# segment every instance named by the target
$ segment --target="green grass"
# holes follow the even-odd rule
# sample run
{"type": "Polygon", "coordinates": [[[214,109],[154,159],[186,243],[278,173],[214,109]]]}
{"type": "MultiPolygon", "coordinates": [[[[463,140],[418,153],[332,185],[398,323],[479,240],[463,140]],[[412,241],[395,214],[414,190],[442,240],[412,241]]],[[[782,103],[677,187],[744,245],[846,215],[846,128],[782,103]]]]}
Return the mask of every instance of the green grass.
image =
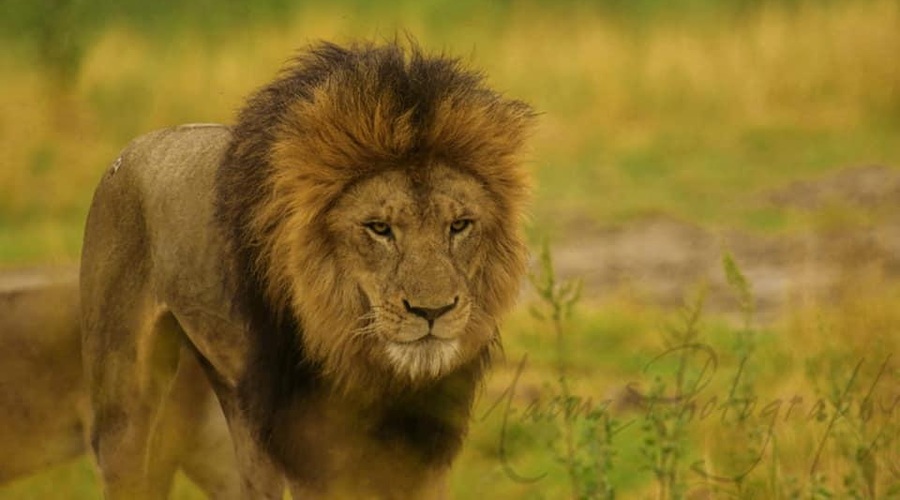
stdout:
{"type": "MultiPolygon", "coordinates": [[[[63,498],[74,500],[90,500],[102,498],[99,482],[89,458],[86,457],[52,467],[46,471],[26,478],[22,478],[0,488],[0,499],[7,500],[47,500],[63,498]]],[[[173,489],[170,496],[171,500],[199,500],[206,497],[190,481],[179,472],[175,478],[173,489]]]]}
{"type": "MultiPolygon", "coordinates": [[[[889,355],[898,349],[897,287],[869,283],[864,292],[848,284],[854,291],[828,309],[798,310],[782,324],[750,329],[701,313],[695,340],[706,348],[687,351],[687,401],[659,404],[655,409],[611,405],[608,413],[624,427],[613,439],[614,457],[609,480],[620,498],[681,498],[675,489],[659,497],[653,474],[642,467],[646,433],[643,429],[651,412],[663,412],[663,421],[672,426],[682,414],[685,436],[681,449],[682,457],[675,469],[686,492],[706,492],[716,498],[795,498],[790,492],[800,491],[800,498],[824,498],[825,493],[841,498],[890,498],[900,490],[900,482],[892,472],[900,430],[896,421],[896,381],[900,373],[889,355]],[[867,396],[882,405],[882,412],[860,413],[867,396]],[[701,469],[722,478],[715,482],[696,472],[701,469]],[[867,476],[876,495],[863,495],[867,476]],[[863,361],[855,382],[850,384],[858,362],[863,361]],[[855,455],[861,448],[869,451],[864,460],[855,455]],[[714,369],[707,366],[711,353],[715,356],[714,369]],[[703,381],[696,390],[691,380],[703,381]]],[[[492,498],[590,498],[571,494],[564,465],[559,461],[561,420],[547,417],[552,399],[559,396],[553,328],[531,320],[524,310],[513,318],[506,332],[508,362],[497,368],[478,406],[473,431],[454,473],[454,489],[459,499],[476,490],[492,498]],[[515,382],[515,392],[505,423],[502,409],[493,406],[515,382]],[[507,462],[518,475],[541,479],[528,483],[502,469],[507,462]],[[514,374],[525,355],[528,361],[517,380],[514,374]],[[502,440],[507,455],[499,454],[502,440]]],[[[665,397],[672,397],[680,360],[677,339],[665,332],[678,323],[676,312],[649,309],[619,302],[578,312],[566,326],[568,382],[575,397],[599,406],[609,399],[619,401],[627,384],[648,395],[655,384],[662,384],[665,397]]],[[[586,425],[582,414],[575,422],[579,430],[586,425]]]]}

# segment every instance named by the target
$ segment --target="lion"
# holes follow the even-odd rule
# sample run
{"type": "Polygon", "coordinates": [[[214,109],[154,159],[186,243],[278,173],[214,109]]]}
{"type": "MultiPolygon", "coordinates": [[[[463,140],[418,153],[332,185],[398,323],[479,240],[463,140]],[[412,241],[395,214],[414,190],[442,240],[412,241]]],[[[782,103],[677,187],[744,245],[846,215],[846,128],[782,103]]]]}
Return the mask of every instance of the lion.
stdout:
{"type": "MultiPolygon", "coordinates": [[[[15,480],[81,457],[88,449],[86,431],[90,420],[87,392],[83,383],[82,370],[78,268],[50,268],[0,271],[0,416],[0,487],[15,480]]],[[[170,444],[169,455],[176,466],[211,498],[238,498],[240,488],[231,442],[223,415],[197,361],[187,355],[170,393],[172,403],[162,419],[170,444]]]]}
{"type": "Polygon", "coordinates": [[[106,172],[96,190],[86,223],[81,268],[83,348],[94,416],[91,439],[108,498],[163,498],[164,492],[155,479],[166,472],[155,452],[161,410],[186,348],[197,355],[223,409],[234,444],[244,498],[281,499],[286,486],[294,498],[443,498],[449,469],[465,435],[475,392],[499,343],[499,322],[515,301],[528,255],[520,227],[529,192],[528,176],[520,158],[535,117],[530,106],[489,89],[481,75],[448,56],[427,54],[413,41],[340,45],[324,42],[308,47],[272,82],[249,97],[234,126],[189,124],[152,133],[134,140],[106,172]]]}

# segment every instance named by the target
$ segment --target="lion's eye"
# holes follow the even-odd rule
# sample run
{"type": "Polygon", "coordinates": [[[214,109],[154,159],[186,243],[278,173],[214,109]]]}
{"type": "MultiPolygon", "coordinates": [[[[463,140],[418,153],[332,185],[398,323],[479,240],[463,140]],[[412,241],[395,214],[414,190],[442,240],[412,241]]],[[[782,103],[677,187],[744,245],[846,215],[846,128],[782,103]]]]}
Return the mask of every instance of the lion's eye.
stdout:
{"type": "Polygon", "coordinates": [[[450,230],[451,234],[458,234],[462,232],[469,227],[472,223],[471,219],[457,219],[450,224],[450,230]]]}
{"type": "Polygon", "coordinates": [[[383,237],[388,237],[392,236],[392,231],[390,225],[384,222],[377,221],[374,221],[363,224],[367,229],[374,234],[383,237]]]}

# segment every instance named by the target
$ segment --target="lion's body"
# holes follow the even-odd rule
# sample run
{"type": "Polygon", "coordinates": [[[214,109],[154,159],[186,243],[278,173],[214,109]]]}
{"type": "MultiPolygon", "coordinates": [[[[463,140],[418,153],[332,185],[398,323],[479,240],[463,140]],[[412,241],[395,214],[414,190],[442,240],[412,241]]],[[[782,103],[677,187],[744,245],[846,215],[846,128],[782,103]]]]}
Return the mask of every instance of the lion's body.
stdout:
{"type": "MultiPolygon", "coordinates": [[[[1,272],[0,277],[0,413],[0,485],[84,455],[88,448],[87,431],[90,420],[89,404],[82,375],[81,339],[77,269],[39,269],[1,272]]],[[[175,388],[170,394],[171,408],[181,408],[180,412],[168,412],[164,425],[171,430],[170,438],[186,443],[176,460],[185,473],[205,492],[215,498],[237,498],[239,487],[231,443],[223,416],[206,381],[193,357],[186,357],[183,371],[176,376],[175,388]]]]}
{"type": "Polygon", "coordinates": [[[482,86],[481,78],[448,59],[406,54],[396,45],[343,48],[325,44],[299,59],[294,69],[252,97],[235,127],[185,126],[149,134],[133,142],[107,172],[96,191],[85,233],[81,285],[85,359],[94,412],[93,441],[109,498],[162,498],[171,467],[169,448],[158,421],[184,353],[197,354],[228,418],[246,498],[281,498],[285,481],[296,498],[426,498],[442,496],[444,478],[465,432],[474,392],[497,337],[497,319],[513,302],[526,257],[518,226],[527,184],[515,160],[531,115],[525,104],[506,100],[482,86]]]}

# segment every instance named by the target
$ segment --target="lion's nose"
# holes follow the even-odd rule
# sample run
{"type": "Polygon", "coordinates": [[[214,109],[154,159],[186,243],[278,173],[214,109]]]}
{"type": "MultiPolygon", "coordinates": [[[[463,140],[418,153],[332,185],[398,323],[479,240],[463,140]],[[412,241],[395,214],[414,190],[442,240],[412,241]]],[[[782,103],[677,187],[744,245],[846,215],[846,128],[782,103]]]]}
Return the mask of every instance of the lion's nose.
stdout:
{"type": "Polygon", "coordinates": [[[429,325],[431,326],[435,320],[454,308],[458,302],[458,295],[452,303],[436,308],[420,307],[411,305],[406,299],[403,299],[403,303],[407,311],[428,321],[429,325]]]}

